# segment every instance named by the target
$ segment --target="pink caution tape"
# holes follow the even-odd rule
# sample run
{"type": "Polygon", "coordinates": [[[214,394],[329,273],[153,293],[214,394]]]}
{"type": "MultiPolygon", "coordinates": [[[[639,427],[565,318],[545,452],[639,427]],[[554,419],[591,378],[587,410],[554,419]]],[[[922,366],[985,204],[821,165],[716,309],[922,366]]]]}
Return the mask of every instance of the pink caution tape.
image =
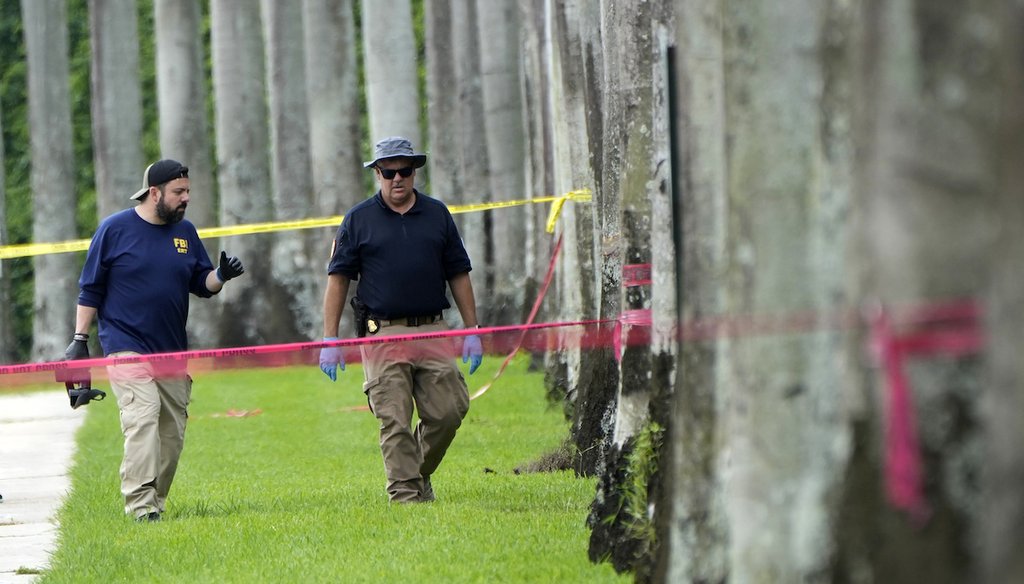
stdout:
{"type": "Polygon", "coordinates": [[[885,382],[885,420],[884,473],[887,498],[892,506],[907,513],[916,524],[921,526],[928,520],[931,510],[924,496],[923,471],[912,392],[904,369],[905,361],[912,356],[932,356],[936,355],[961,356],[978,352],[984,347],[984,336],[979,324],[980,310],[974,302],[967,300],[919,307],[903,312],[903,322],[915,329],[901,335],[894,332],[894,323],[888,312],[880,309],[873,315],[871,323],[871,347],[882,368],[885,382]]]}
{"type": "MultiPolygon", "coordinates": [[[[140,363],[148,363],[159,369],[178,370],[187,362],[191,372],[196,363],[200,364],[200,370],[248,367],[271,367],[306,364],[315,365],[321,347],[336,346],[345,349],[346,362],[356,362],[360,360],[358,348],[364,345],[411,342],[435,339],[452,339],[472,335],[478,335],[490,338],[495,349],[504,350],[513,344],[531,347],[551,347],[550,331],[560,329],[576,329],[575,333],[566,337],[568,346],[594,347],[607,340],[607,335],[586,330],[595,327],[599,329],[605,321],[587,321],[535,323],[528,325],[500,326],[398,335],[386,335],[325,341],[265,345],[113,357],[101,357],[70,361],[52,361],[11,365],[0,365],[0,382],[4,386],[45,381],[41,374],[53,374],[59,371],[89,369],[101,377],[106,366],[140,363]]],[[[452,358],[458,354],[453,345],[452,358]]]]}
{"type": "MultiPolygon", "coordinates": [[[[547,291],[552,280],[557,258],[560,252],[562,245],[562,235],[559,235],[552,253],[552,255],[544,281],[527,319],[526,326],[532,326],[547,291]]],[[[512,350],[508,354],[491,380],[486,383],[470,396],[471,400],[479,397],[488,391],[493,384],[503,373],[514,357],[521,348],[526,337],[526,329],[524,328],[523,333],[519,338],[512,350]]]]}
{"type": "Polygon", "coordinates": [[[648,263],[646,264],[628,264],[623,266],[623,278],[622,285],[625,287],[630,287],[648,285],[652,284],[652,265],[648,263]]]}

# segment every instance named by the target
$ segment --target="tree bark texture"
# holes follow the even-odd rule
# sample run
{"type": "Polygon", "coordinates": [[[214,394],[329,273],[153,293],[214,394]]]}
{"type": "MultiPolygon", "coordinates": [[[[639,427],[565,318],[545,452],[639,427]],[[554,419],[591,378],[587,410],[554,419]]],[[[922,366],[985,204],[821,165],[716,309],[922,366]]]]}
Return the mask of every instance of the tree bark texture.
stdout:
{"type": "MultiPolygon", "coordinates": [[[[469,23],[476,9],[471,0],[427,0],[425,4],[426,31],[427,107],[430,156],[428,162],[431,195],[451,205],[482,202],[486,177],[485,137],[480,132],[483,110],[478,71],[478,31],[469,23]]],[[[487,242],[484,217],[480,212],[454,216],[473,264],[472,278],[477,302],[477,315],[480,323],[495,324],[489,313],[489,291],[487,242]]],[[[450,311],[446,317],[453,327],[462,327],[461,315],[456,311],[450,311]]]]}
{"type": "Polygon", "coordinates": [[[651,421],[659,427],[661,440],[656,451],[658,470],[648,487],[654,541],[650,543],[646,563],[637,570],[638,577],[651,582],[659,571],[660,548],[667,539],[668,529],[663,518],[671,515],[673,510],[672,475],[668,472],[670,451],[666,445],[668,430],[671,426],[679,350],[678,333],[679,314],[676,287],[681,259],[676,241],[682,238],[677,205],[673,199],[673,145],[672,132],[675,123],[670,105],[675,93],[669,91],[669,85],[676,77],[670,71],[669,47],[674,44],[674,22],[671,2],[660,2],[654,7],[653,28],[653,91],[651,180],[649,184],[651,233],[650,336],[650,350],[651,367],[649,372],[651,421]]]}
{"type": "MultiPolygon", "coordinates": [[[[476,0],[451,0],[452,40],[457,83],[454,89],[457,95],[456,117],[457,123],[450,129],[457,143],[458,177],[455,182],[461,189],[452,202],[463,204],[484,201],[488,190],[487,173],[488,163],[484,117],[484,110],[480,72],[480,36],[476,25],[476,0]]],[[[493,249],[489,243],[489,222],[485,213],[471,213],[457,216],[457,222],[473,266],[472,278],[475,295],[479,299],[490,299],[493,288],[493,249]]],[[[478,320],[485,324],[493,323],[494,316],[487,301],[477,301],[478,320]]],[[[461,323],[461,318],[452,318],[453,326],[461,323]]],[[[450,317],[458,316],[456,311],[450,311],[450,317]]]]}
{"type": "MultiPolygon", "coordinates": [[[[603,229],[602,310],[605,315],[637,314],[651,307],[650,284],[628,285],[623,279],[623,265],[651,264],[651,202],[648,190],[653,169],[653,64],[654,2],[628,7],[620,3],[609,2],[603,5],[602,22],[604,51],[605,107],[604,132],[606,177],[603,181],[599,208],[606,225],[603,229]]],[[[612,357],[620,362],[613,403],[615,411],[611,438],[611,446],[588,523],[593,526],[589,552],[592,559],[610,555],[617,570],[633,569],[648,563],[649,543],[632,534],[632,522],[647,517],[636,518],[630,515],[636,510],[622,510],[623,494],[631,482],[640,479],[630,473],[628,453],[634,450],[634,436],[650,423],[651,365],[650,347],[625,345],[612,357]]],[[[634,326],[629,319],[623,319],[620,339],[626,337],[634,326]]]]}
{"type": "MultiPolygon", "coordinates": [[[[9,262],[0,261],[0,363],[10,363],[13,356],[14,342],[12,320],[14,316],[11,301],[11,279],[9,262]]],[[[6,160],[3,142],[0,139],[0,247],[10,243],[8,234],[7,221],[6,160]]],[[[2,108],[0,108],[0,136],[3,136],[3,115],[2,108]]]]}
{"type": "MultiPolygon", "coordinates": [[[[155,0],[153,5],[155,26],[157,100],[159,120],[161,158],[177,159],[189,167],[191,192],[187,218],[199,228],[219,225],[217,214],[217,193],[214,175],[214,163],[209,130],[210,124],[207,112],[207,93],[205,81],[205,59],[201,35],[202,16],[198,0],[155,0]]],[[[190,302],[188,328],[190,348],[213,348],[219,339],[221,302],[190,302]]],[[[211,258],[216,258],[230,241],[208,240],[203,242],[211,258]]]]}
{"type": "Polygon", "coordinates": [[[128,197],[140,187],[140,178],[145,167],[142,152],[142,106],[139,73],[139,41],[137,27],[136,3],[130,0],[89,0],[89,16],[91,51],[91,110],[94,169],[96,185],[98,215],[101,219],[131,205],[128,197]]]}
{"type": "MultiPolygon", "coordinates": [[[[621,238],[617,243],[620,256],[617,312],[650,310],[652,297],[650,284],[627,285],[621,278],[624,265],[650,265],[652,261],[652,190],[656,184],[651,180],[655,171],[653,133],[654,12],[657,2],[651,1],[636,7],[609,6],[604,22],[605,62],[608,98],[606,110],[606,143],[614,146],[605,153],[618,159],[619,171],[604,182],[604,193],[617,192],[621,202],[619,207],[621,238]],[[620,50],[608,50],[614,46],[620,50]]],[[[621,445],[649,421],[651,355],[649,347],[624,345],[622,349],[615,429],[613,443],[621,445]]],[[[630,324],[623,324],[623,336],[628,335],[630,324]]]]}
{"type": "MultiPolygon", "coordinates": [[[[519,7],[522,23],[520,30],[524,130],[525,198],[532,199],[555,194],[552,169],[551,126],[550,80],[545,74],[549,44],[546,37],[543,0],[519,0],[519,7]]],[[[526,277],[524,289],[525,307],[530,308],[539,291],[545,276],[555,241],[546,231],[546,207],[532,204],[524,208],[525,242],[525,257],[524,270],[526,277]]],[[[536,320],[541,321],[551,320],[555,314],[553,302],[549,301],[543,304],[536,320]]]]}
{"type": "MultiPolygon", "coordinates": [[[[21,4],[28,68],[29,123],[31,132],[31,176],[33,199],[33,225],[32,236],[34,242],[62,242],[77,232],[75,217],[76,193],[74,178],[69,90],[67,13],[65,3],[58,0],[24,0],[21,4]]],[[[79,270],[78,261],[72,254],[53,254],[34,257],[33,347],[32,357],[35,361],[61,358],[68,339],[69,329],[73,328],[79,270]]]]}
{"type": "Polygon", "coordinates": [[[402,136],[411,140],[415,148],[422,149],[416,48],[412,20],[412,10],[410,0],[376,0],[370,9],[364,5],[362,12],[362,34],[364,50],[364,69],[371,144],[389,136],[402,136]]]}
{"type": "MultiPolygon", "coordinates": [[[[488,201],[505,201],[525,198],[524,179],[524,125],[521,90],[519,39],[519,17],[517,0],[476,0],[477,27],[484,42],[480,43],[480,68],[487,152],[489,185],[488,201]]],[[[524,296],[525,263],[526,219],[525,210],[520,206],[490,212],[494,284],[490,297],[493,324],[520,324],[530,312],[524,296]],[[515,250],[511,253],[498,253],[497,250],[515,250]]]]}
{"type": "MultiPolygon", "coordinates": [[[[965,298],[983,301],[993,274],[987,257],[995,257],[998,231],[988,228],[1008,219],[995,215],[999,200],[1000,155],[996,146],[1001,81],[997,55],[1000,2],[919,2],[888,0],[864,5],[863,78],[858,80],[862,105],[855,127],[860,128],[854,214],[858,236],[857,289],[863,299],[891,309],[894,320],[911,310],[928,310],[934,303],[965,298]]],[[[841,533],[841,569],[864,572],[867,565],[876,581],[963,582],[978,571],[976,516],[984,490],[977,477],[984,474],[984,427],[981,404],[993,374],[977,356],[910,355],[905,363],[917,425],[925,507],[916,522],[886,506],[884,498],[870,490],[848,491],[843,501],[846,517],[873,517],[873,522],[858,521],[841,533]]],[[[865,375],[862,391],[865,396],[877,396],[866,424],[858,427],[854,436],[858,451],[848,481],[853,485],[876,481],[878,440],[886,436],[882,421],[891,387],[865,375]]]]}
{"type": "MultiPolygon", "coordinates": [[[[360,97],[358,80],[356,24],[352,0],[304,0],[305,72],[310,123],[309,128],[313,212],[319,216],[341,215],[365,197],[368,172],[362,168],[361,143],[362,139],[360,97]]],[[[323,298],[326,284],[326,264],[331,253],[335,226],[312,232],[311,273],[314,278],[314,298],[323,298]]],[[[319,338],[319,331],[312,337],[319,338]]]]}
{"type": "Polygon", "coordinates": [[[661,2],[655,7],[653,56],[652,131],[651,180],[646,184],[650,202],[650,302],[651,318],[652,398],[655,403],[653,411],[655,420],[664,428],[669,424],[668,403],[675,375],[674,364],[678,351],[677,324],[679,317],[676,289],[679,253],[675,239],[682,226],[676,226],[676,205],[672,199],[673,185],[672,138],[670,132],[674,122],[671,118],[668,85],[670,81],[668,55],[668,47],[674,43],[670,2],[661,2]]]}
{"type": "MultiPolygon", "coordinates": [[[[206,58],[202,41],[202,14],[197,0],[154,0],[154,12],[156,44],[156,71],[161,157],[179,160],[189,168],[191,195],[187,218],[198,227],[211,227],[219,224],[217,213],[217,195],[212,148],[210,140],[205,69],[206,58]]],[[[220,248],[208,241],[206,247],[211,253],[220,248]]]]}
{"type": "MultiPolygon", "coordinates": [[[[211,5],[213,69],[221,223],[225,225],[245,224],[272,221],[274,209],[271,193],[264,55],[258,3],[215,0],[211,5]]],[[[274,300],[271,255],[271,233],[236,238],[223,243],[246,264],[246,274],[230,283],[219,296],[223,307],[222,346],[275,342],[280,338],[277,332],[294,330],[290,313],[274,300]]]]}
{"type": "MultiPolygon", "coordinates": [[[[782,3],[756,0],[727,3],[723,11],[726,146],[724,272],[719,292],[724,315],[733,318],[819,313],[843,306],[846,240],[843,224],[830,220],[833,208],[842,206],[849,194],[818,178],[835,173],[827,154],[841,137],[830,136],[825,104],[831,98],[820,58],[825,8],[820,2],[795,0],[782,3]]],[[[755,582],[828,580],[832,507],[849,449],[849,430],[842,422],[843,333],[817,326],[808,331],[764,333],[750,327],[720,342],[715,377],[720,419],[718,440],[722,446],[716,464],[720,468],[730,546],[727,555],[730,579],[755,582]]]]}
{"type": "MultiPolygon", "coordinates": [[[[599,7],[593,2],[549,2],[548,9],[551,30],[553,139],[555,192],[564,192],[578,188],[589,188],[594,193],[598,192],[602,166],[601,147],[602,110],[601,105],[602,55],[601,51],[599,7]]],[[[584,350],[568,348],[549,371],[549,384],[564,385],[572,420],[572,440],[580,455],[574,467],[580,474],[591,475],[598,472],[599,456],[607,444],[613,412],[614,384],[606,381],[617,377],[610,349],[584,350]]],[[[594,205],[573,205],[565,206],[560,227],[564,237],[562,258],[559,263],[557,279],[560,314],[564,319],[593,318],[599,313],[595,253],[596,238],[594,205]]],[[[569,336],[579,331],[567,331],[569,336]]]]}
{"type": "Polygon", "coordinates": [[[1000,3],[996,21],[1001,39],[998,61],[998,73],[1003,81],[1000,103],[1001,118],[998,127],[995,152],[998,174],[996,210],[1000,217],[992,257],[993,284],[988,296],[991,309],[986,321],[990,331],[991,382],[983,405],[984,423],[984,456],[988,467],[983,471],[982,490],[984,504],[978,518],[978,539],[981,551],[978,580],[988,582],[1024,581],[1024,497],[1020,487],[1024,482],[1024,459],[1019,445],[1024,444],[1024,382],[1024,360],[1021,355],[1024,344],[1024,284],[1020,269],[1024,262],[1024,232],[1019,228],[1024,222],[1024,130],[1024,45],[1020,33],[1024,20],[1024,7],[1019,3],[1000,3]]]}
{"type": "Polygon", "coordinates": [[[735,319],[830,311],[844,299],[846,239],[841,219],[849,195],[842,149],[849,137],[831,132],[833,123],[842,128],[843,102],[838,86],[826,84],[826,66],[819,60],[825,15],[820,5],[802,2],[775,3],[755,2],[676,2],[679,48],[678,85],[678,197],[684,234],[680,298],[683,319],[675,407],[666,462],[675,487],[661,559],[660,575],[675,579],[718,581],[816,581],[828,578],[832,508],[847,454],[848,433],[841,421],[845,347],[841,333],[826,328],[795,334],[763,333],[748,327],[728,336],[688,337],[703,320],[717,316],[735,319]]]}
{"type": "Polygon", "coordinates": [[[718,357],[718,341],[685,338],[682,326],[722,312],[718,291],[725,262],[726,131],[723,3],[719,0],[675,1],[676,33],[674,104],[676,150],[673,154],[674,203],[680,211],[678,229],[682,229],[681,269],[677,274],[676,298],[679,305],[680,346],[676,365],[675,392],[660,470],[668,487],[665,505],[658,517],[659,528],[658,581],[719,583],[728,581],[729,571],[727,560],[728,533],[721,481],[715,465],[720,452],[719,428],[722,423],[714,379],[718,357]]]}
{"type": "MultiPolygon", "coordinates": [[[[309,113],[309,133],[314,210],[320,216],[340,215],[365,197],[366,171],[362,169],[359,97],[358,91],[357,42],[352,0],[304,0],[305,72],[309,113]]],[[[313,257],[314,265],[326,264],[334,231],[322,231],[313,257]]],[[[324,276],[325,270],[317,269],[316,276],[324,276]]]]}
{"type": "Polygon", "coordinates": [[[426,94],[428,122],[428,138],[426,146],[431,154],[428,160],[431,193],[442,201],[463,202],[459,168],[460,150],[457,129],[461,121],[458,115],[459,96],[452,0],[425,0],[426,69],[427,73],[426,94]]]}
{"type": "MultiPolygon", "coordinates": [[[[305,219],[314,215],[310,151],[310,122],[306,87],[302,6],[297,3],[283,3],[264,0],[261,4],[264,29],[269,101],[271,153],[271,181],[275,220],[282,221],[305,219]]],[[[319,288],[316,282],[324,280],[321,270],[315,268],[312,256],[313,234],[310,230],[293,230],[277,233],[272,250],[272,274],[278,296],[276,304],[289,313],[290,328],[278,331],[279,339],[298,341],[317,337],[321,329],[322,294],[317,296],[319,288]]],[[[323,265],[322,254],[316,263],[318,267],[323,265]]]]}

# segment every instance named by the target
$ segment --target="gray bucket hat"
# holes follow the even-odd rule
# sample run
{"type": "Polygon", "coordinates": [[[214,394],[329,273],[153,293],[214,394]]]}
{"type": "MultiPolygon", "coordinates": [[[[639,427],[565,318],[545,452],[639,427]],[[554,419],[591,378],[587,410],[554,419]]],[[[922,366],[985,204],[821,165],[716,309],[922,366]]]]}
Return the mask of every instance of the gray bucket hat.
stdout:
{"type": "Polygon", "coordinates": [[[411,141],[402,137],[387,137],[376,143],[373,160],[364,162],[364,168],[372,168],[381,160],[393,158],[409,158],[413,160],[413,167],[419,168],[425,165],[427,158],[426,154],[414,152],[411,141]]]}

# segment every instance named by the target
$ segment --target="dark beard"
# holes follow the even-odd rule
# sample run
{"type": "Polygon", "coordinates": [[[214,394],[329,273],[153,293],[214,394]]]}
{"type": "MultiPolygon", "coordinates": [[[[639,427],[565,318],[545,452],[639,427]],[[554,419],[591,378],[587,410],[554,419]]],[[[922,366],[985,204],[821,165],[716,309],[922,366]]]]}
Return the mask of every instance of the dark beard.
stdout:
{"type": "Polygon", "coordinates": [[[181,206],[177,209],[172,209],[165,204],[162,196],[156,203],[156,209],[157,217],[166,224],[171,224],[179,222],[184,218],[185,212],[184,206],[181,206]]]}

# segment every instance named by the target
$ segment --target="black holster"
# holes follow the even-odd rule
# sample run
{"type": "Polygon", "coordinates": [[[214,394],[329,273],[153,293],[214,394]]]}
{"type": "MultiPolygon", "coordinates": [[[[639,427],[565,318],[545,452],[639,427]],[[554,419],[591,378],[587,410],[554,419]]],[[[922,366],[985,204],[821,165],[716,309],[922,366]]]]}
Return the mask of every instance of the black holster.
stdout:
{"type": "Polygon", "coordinates": [[[56,370],[55,374],[57,382],[64,382],[66,387],[72,409],[76,409],[82,405],[86,405],[91,401],[101,401],[106,397],[106,393],[101,390],[91,387],[91,380],[90,369],[78,369],[56,370]]]}
{"type": "Polygon", "coordinates": [[[367,321],[369,317],[368,307],[356,296],[353,296],[349,302],[353,309],[356,333],[356,336],[361,338],[367,336],[367,321]]]}

